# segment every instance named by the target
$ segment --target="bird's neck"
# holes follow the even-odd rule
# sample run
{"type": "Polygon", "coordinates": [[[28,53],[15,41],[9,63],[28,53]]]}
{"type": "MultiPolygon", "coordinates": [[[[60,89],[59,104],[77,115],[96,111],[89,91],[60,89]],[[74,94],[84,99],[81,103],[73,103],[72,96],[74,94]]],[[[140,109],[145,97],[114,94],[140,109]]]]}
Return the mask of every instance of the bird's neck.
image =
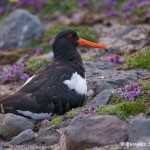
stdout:
{"type": "Polygon", "coordinates": [[[61,45],[54,48],[56,49],[53,49],[54,55],[54,59],[57,60],[61,61],[70,62],[70,61],[73,62],[78,62],[82,64],[82,59],[79,53],[75,47],[72,47],[68,46],[68,48],[65,44],[65,48],[61,47],[61,45]]]}

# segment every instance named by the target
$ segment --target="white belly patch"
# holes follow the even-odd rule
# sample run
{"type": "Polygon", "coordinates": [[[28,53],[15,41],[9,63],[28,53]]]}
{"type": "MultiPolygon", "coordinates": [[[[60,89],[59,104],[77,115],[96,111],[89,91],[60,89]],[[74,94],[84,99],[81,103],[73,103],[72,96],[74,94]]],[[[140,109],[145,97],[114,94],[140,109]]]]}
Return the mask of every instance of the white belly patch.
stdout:
{"type": "Polygon", "coordinates": [[[79,94],[84,95],[85,94],[86,96],[87,90],[87,86],[86,79],[82,78],[76,71],[74,74],[73,72],[71,79],[69,80],[65,80],[63,83],[67,85],[71,90],[73,89],[79,94]]]}
{"type": "Polygon", "coordinates": [[[51,118],[51,114],[53,113],[38,113],[40,114],[36,113],[33,113],[29,111],[27,111],[17,110],[17,112],[27,117],[31,117],[33,119],[37,120],[46,119],[50,119],[51,118]]]}

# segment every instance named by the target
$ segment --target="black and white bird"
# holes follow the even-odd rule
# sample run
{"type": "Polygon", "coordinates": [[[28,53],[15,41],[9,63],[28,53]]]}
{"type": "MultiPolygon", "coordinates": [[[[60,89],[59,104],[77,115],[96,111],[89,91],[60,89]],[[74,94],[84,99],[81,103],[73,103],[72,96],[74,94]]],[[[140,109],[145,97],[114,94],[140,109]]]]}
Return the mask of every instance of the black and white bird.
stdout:
{"type": "Polygon", "coordinates": [[[58,33],[52,46],[54,55],[54,61],[48,63],[33,76],[22,86],[20,90],[11,95],[7,95],[0,98],[0,103],[5,113],[13,113],[25,116],[37,120],[48,118],[53,114],[62,114],[71,109],[71,108],[80,107],[84,103],[87,90],[87,86],[85,74],[85,70],[83,65],[81,57],[76,48],[79,45],[89,46],[91,47],[103,49],[108,49],[108,47],[103,45],[97,44],[80,38],[75,31],[71,30],[65,30],[58,33]]]}

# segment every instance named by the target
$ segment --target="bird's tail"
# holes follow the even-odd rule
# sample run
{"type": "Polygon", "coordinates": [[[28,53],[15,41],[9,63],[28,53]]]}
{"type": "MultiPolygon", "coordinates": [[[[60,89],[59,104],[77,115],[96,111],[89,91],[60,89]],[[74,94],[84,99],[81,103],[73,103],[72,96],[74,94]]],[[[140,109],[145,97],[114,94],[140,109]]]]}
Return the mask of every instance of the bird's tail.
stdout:
{"type": "Polygon", "coordinates": [[[15,94],[8,95],[4,95],[0,97],[0,104],[1,110],[0,108],[1,113],[13,113],[13,110],[24,107],[26,107],[25,104],[26,101],[27,103],[27,100],[31,99],[30,94],[22,93],[13,93],[15,94]]]}

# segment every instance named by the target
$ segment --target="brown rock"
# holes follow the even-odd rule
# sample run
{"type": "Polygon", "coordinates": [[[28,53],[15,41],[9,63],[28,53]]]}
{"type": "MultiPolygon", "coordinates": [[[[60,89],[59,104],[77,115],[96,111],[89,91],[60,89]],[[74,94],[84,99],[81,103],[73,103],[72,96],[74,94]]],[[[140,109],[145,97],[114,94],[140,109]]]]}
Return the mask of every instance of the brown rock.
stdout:
{"type": "Polygon", "coordinates": [[[65,139],[67,150],[80,150],[88,148],[99,147],[112,144],[121,142],[126,141],[128,140],[128,136],[127,129],[128,128],[127,124],[115,116],[106,115],[104,116],[98,116],[84,115],[80,115],[73,119],[73,120],[71,124],[66,130],[65,139]]]}
{"type": "Polygon", "coordinates": [[[50,146],[58,143],[60,139],[60,133],[59,133],[54,129],[53,129],[50,127],[42,129],[41,129],[38,134],[37,138],[35,140],[36,144],[39,145],[43,145],[50,146]]]}
{"type": "Polygon", "coordinates": [[[7,140],[12,137],[17,135],[23,131],[27,129],[32,129],[34,128],[34,124],[27,119],[23,117],[19,116],[9,113],[4,115],[1,114],[0,117],[0,135],[3,139],[7,140]]]}

